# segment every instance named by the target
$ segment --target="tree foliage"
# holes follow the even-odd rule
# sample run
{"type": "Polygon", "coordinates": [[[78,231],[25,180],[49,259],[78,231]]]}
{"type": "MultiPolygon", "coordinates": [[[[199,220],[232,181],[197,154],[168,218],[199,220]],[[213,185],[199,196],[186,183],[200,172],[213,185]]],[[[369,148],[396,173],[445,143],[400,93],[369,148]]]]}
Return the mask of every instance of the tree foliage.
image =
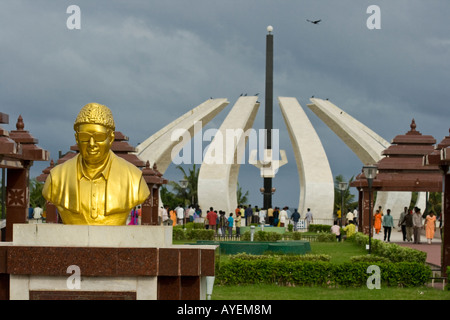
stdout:
{"type": "MultiPolygon", "coordinates": [[[[192,168],[186,169],[179,165],[175,168],[182,173],[182,178],[188,182],[186,188],[182,187],[179,181],[169,181],[168,187],[162,186],[160,190],[162,202],[171,208],[174,208],[179,205],[191,205],[195,206],[198,205],[198,181],[200,168],[193,164],[192,168]]],[[[237,202],[242,205],[248,203],[249,191],[244,192],[238,182],[237,187],[237,202]]]]}
{"type": "Polygon", "coordinates": [[[348,210],[358,206],[357,205],[355,201],[355,195],[350,192],[349,184],[353,181],[354,177],[351,177],[349,181],[348,182],[347,189],[343,191],[341,196],[341,191],[339,188],[339,182],[346,182],[344,177],[342,175],[338,175],[335,177],[334,196],[335,194],[334,212],[336,212],[341,209],[342,203],[342,196],[343,198],[344,210],[348,210]]]}
{"type": "Polygon", "coordinates": [[[179,205],[196,205],[198,202],[198,196],[197,192],[198,182],[199,168],[194,164],[192,168],[190,168],[186,171],[181,165],[175,166],[183,175],[182,179],[186,180],[188,182],[186,188],[183,188],[179,182],[174,181],[170,181],[168,185],[171,190],[165,186],[161,188],[161,198],[164,204],[169,206],[170,208],[174,208],[179,205]]]}
{"type": "Polygon", "coordinates": [[[44,184],[40,182],[38,182],[36,178],[32,178],[34,179],[30,179],[29,185],[30,201],[30,206],[34,207],[38,206],[42,208],[44,208],[46,201],[42,195],[42,191],[44,184]]]}
{"type": "Polygon", "coordinates": [[[242,187],[237,182],[237,201],[238,205],[243,205],[248,203],[249,190],[244,193],[242,190],[242,187]]]}

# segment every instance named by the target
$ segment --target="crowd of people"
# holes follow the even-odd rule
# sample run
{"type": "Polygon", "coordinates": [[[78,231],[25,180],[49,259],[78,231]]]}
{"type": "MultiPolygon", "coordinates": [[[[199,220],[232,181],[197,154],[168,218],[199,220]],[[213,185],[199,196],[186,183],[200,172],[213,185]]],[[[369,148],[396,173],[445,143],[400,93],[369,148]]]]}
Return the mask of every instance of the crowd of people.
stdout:
{"type": "Polygon", "coordinates": [[[335,235],[337,240],[340,241],[342,240],[343,236],[341,233],[341,228],[345,233],[345,237],[349,237],[356,233],[356,228],[358,224],[358,211],[356,208],[352,211],[353,210],[349,210],[344,219],[340,208],[335,214],[333,226],[330,229],[331,233],[335,235]]]}
{"type": "MultiPolygon", "coordinates": [[[[235,229],[235,235],[239,237],[241,226],[248,226],[252,224],[285,227],[292,223],[294,232],[299,230],[299,223],[303,220],[305,224],[305,228],[309,230],[309,225],[314,222],[313,215],[309,207],[303,219],[297,209],[292,210],[286,206],[282,208],[278,207],[264,209],[249,205],[245,206],[240,205],[232,212],[227,213],[222,210],[217,210],[211,207],[205,212],[197,205],[184,208],[181,204],[171,210],[168,206],[160,208],[159,214],[160,224],[167,225],[183,225],[189,222],[203,223],[205,228],[215,230],[218,235],[232,235],[235,229]]],[[[440,222],[439,229],[442,230],[441,214],[437,216],[431,211],[424,216],[418,206],[411,210],[405,207],[398,220],[398,227],[402,230],[403,241],[417,244],[421,243],[421,232],[424,228],[427,241],[431,245],[436,231],[436,223],[440,222]]],[[[329,230],[335,234],[339,242],[342,238],[342,230],[348,238],[356,232],[358,224],[358,211],[356,208],[347,213],[344,218],[339,209],[336,213],[333,226],[329,230]]],[[[385,215],[380,205],[373,216],[372,227],[376,235],[383,233],[384,241],[390,242],[392,231],[395,227],[391,210],[387,209],[385,215]]],[[[140,206],[133,209],[127,223],[131,225],[139,224],[139,218],[141,214],[140,206]]]]}
{"type": "MultiPolygon", "coordinates": [[[[436,216],[433,211],[423,214],[420,208],[416,207],[410,211],[407,207],[404,207],[404,211],[400,214],[397,226],[401,230],[404,242],[412,242],[416,244],[421,244],[421,233],[424,228],[428,245],[431,244],[434,238],[436,230],[436,223],[439,222],[439,229],[442,230],[442,224],[441,215],[436,216]]],[[[385,215],[381,206],[379,206],[372,218],[372,225],[373,231],[376,235],[383,234],[383,240],[386,242],[390,242],[392,230],[395,228],[393,216],[391,214],[391,210],[387,209],[385,215]]],[[[354,212],[349,212],[346,217],[347,221],[343,230],[346,231],[346,236],[350,236],[356,232],[356,227],[358,222],[357,217],[357,212],[356,208],[354,212]]],[[[331,232],[335,234],[339,241],[341,238],[341,227],[337,225],[342,222],[340,212],[337,213],[337,218],[331,228],[331,232]]]]}
{"type": "Polygon", "coordinates": [[[403,241],[407,241],[409,242],[414,241],[415,244],[421,244],[421,230],[425,228],[425,234],[428,244],[432,244],[432,241],[434,238],[436,230],[436,223],[439,222],[439,228],[442,233],[442,216],[440,213],[437,217],[433,211],[431,211],[427,214],[422,214],[421,209],[416,206],[413,210],[409,210],[406,206],[401,214],[398,225],[401,229],[403,237],[403,241]]]}
{"type": "MultiPolygon", "coordinates": [[[[439,230],[442,230],[442,222],[441,215],[436,216],[433,211],[423,214],[420,208],[416,207],[410,210],[406,206],[399,216],[397,227],[402,232],[403,242],[412,242],[416,244],[420,244],[422,230],[425,230],[425,234],[428,244],[431,244],[434,238],[436,230],[436,223],[439,223],[439,230]]],[[[347,237],[352,235],[356,232],[358,224],[358,211],[355,207],[354,211],[349,211],[344,220],[339,209],[335,215],[334,225],[329,229],[335,235],[339,242],[342,238],[342,229],[347,237]]],[[[390,209],[387,209],[385,215],[381,206],[379,206],[372,218],[372,230],[376,235],[383,234],[383,241],[390,242],[393,229],[395,229],[394,220],[390,209]]]]}
{"type": "MultiPolygon", "coordinates": [[[[197,205],[184,208],[181,204],[174,208],[164,207],[160,208],[160,220],[163,225],[182,225],[191,222],[203,223],[206,229],[213,229],[220,235],[232,235],[233,230],[235,230],[235,235],[240,237],[240,230],[241,226],[248,226],[252,224],[269,226],[286,227],[291,223],[294,230],[298,230],[301,217],[300,213],[295,208],[292,212],[287,205],[283,208],[277,207],[267,209],[258,208],[258,206],[253,207],[250,205],[243,206],[239,205],[234,211],[228,213],[222,210],[218,210],[212,207],[205,212],[197,205]]],[[[313,215],[309,207],[305,215],[304,220],[307,226],[313,222],[313,215]]],[[[132,212],[131,217],[135,214],[132,212]]]]}
{"type": "MultiPolygon", "coordinates": [[[[309,230],[309,225],[314,222],[313,215],[309,207],[303,219],[297,209],[292,212],[288,206],[265,209],[254,207],[250,205],[244,206],[239,205],[233,212],[227,213],[221,210],[215,210],[212,206],[204,213],[198,205],[184,208],[181,204],[174,208],[161,207],[159,211],[159,224],[166,225],[183,225],[189,222],[203,223],[206,229],[213,229],[220,235],[232,235],[235,229],[235,235],[239,237],[241,226],[248,226],[252,224],[285,227],[292,223],[294,232],[299,230],[300,221],[305,221],[305,229],[309,230]]],[[[428,245],[432,243],[436,230],[436,223],[439,223],[439,229],[442,233],[442,214],[435,215],[433,211],[423,214],[420,208],[416,207],[411,210],[404,206],[404,211],[400,214],[397,227],[401,230],[404,242],[421,243],[421,233],[424,229],[428,245]]],[[[334,215],[334,223],[329,230],[334,234],[339,242],[342,238],[342,230],[348,238],[356,232],[358,224],[358,212],[356,208],[347,213],[344,218],[339,209],[334,215]]],[[[392,231],[395,227],[391,210],[387,209],[385,215],[380,205],[373,216],[372,227],[376,235],[383,233],[384,241],[390,242],[392,231]]],[[[30,206],[28,213],[28,219],[37,221],[45,218],[45,211],[37,205],[34,209],[30,206]]],[[[131,211],[127,221],[127,225],[140,225],[141,206],[137,206],[131,211]]]]}
{"type": "MultiPolygon", "coordinates": [[[[436,222],[440,221],[440,229],[442,225],[441,216],[437,217],[432,210],[426,214],[423,214],[420,208],[416,207],[411,210],[404,206],[404,210],[400,215],[397,226],[402,230],[403,241],[412,242],[415,244],[421,244],[421,233],[424,228],[425,230],[425,234],[428,244],[431,244],[436,231],[436,222]]],[[[376,234],[380,234],[382,228],[383,229],[384,237],[384,241],[390,242],[391,233],[394,228],[394,222],[391,214],[391,210],[387,209],[384,215],[381,205],[376,211],[373,218],[373,227],[376,234]]]]}

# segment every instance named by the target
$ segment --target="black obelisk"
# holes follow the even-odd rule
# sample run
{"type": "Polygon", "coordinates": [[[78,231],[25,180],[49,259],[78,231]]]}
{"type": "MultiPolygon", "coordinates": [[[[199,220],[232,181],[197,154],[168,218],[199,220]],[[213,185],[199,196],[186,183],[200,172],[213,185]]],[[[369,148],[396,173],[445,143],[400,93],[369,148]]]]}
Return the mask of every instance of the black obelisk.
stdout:
{"type": "MultiPolygon", "coordinates": [[[[271,136],[273,125],[273,35],[272,33],[273,29],[270,25],[267,28],[268,33],[266,37],[266,70],[265,93],[265,118],[266,140],[266,149],[271,150],[272,148],[272,134],[271,136]]],[[[264,200],[264,208],[267,209],[272,207],[272,178],[264,177],[264,194],[263,192],[264,200]]]]}

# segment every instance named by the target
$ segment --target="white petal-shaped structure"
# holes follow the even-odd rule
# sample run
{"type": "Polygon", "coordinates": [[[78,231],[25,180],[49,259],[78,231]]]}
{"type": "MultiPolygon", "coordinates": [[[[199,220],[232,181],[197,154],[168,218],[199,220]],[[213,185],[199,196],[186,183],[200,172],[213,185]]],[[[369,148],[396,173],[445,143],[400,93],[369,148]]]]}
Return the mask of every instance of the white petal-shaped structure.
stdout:
{"type": "Polygon", "coordinates": [[[228,100],[224,98],[218,99],[209,99],[195,108],[189,111],[154,134],[136,147],[136,153],[143,161],[149,161],[152,166],[156,162],[158,170],[163,174],[173,160],[173,155],[176,155],[190,139],[221,111],[229,104],[228,100]],[[178,141],[181,136],[182,142],[178,141]]]}
{"type": "Polygon", "coordinates": [[[321,224],[327,224],[332,223],[334,202],[334,182],[330,166],[326,154],[319,137],[309,119],[296,98],[288,97],[279,97],[278,99],[281,111],[289,133],[296,160],[300,184],[300,192],[298,212],[304,217],[308,207],[313,212],[314,222],[321,224]]]}
{"type": "Polygon", "coordinates": [[[316,98],[310,98],[312,104],[307,105],[352,151],[356,154],[363,164],[374,164],[382,158],[381,153],[391,144],[366,126],[332,103],[330,101],[316,98]]]}
{"type": "Polygon", "coordinates": [[[252,126],[259,107],[256,96],[247,96],[239,98],[217,132],[213,140],[206,151],[202,165],[199,172],[198,185],[198,198],[200,207],[207,211],[211,206],[216,210],[224,210],[227,214],[234,211],[237,205],[237,199],[236,195],[239,170],[242,162],[242,157],[248,137],[247,133],[251,132],[252,126]]]}
{"type": "MultiPolygon", "coordinates": [[[[316,98],[310,98],[311,103],[307,105],[359,158],[364,165],[374,164],[381,160],[383,151],[390,146],[390,143],[363,124],[329,101],[316,98]]],[[[402,212],[405,206],[409,207],[411,199],[411,192],[378,192],[375,208],[382,206],[383,210],[390,209],[392,213],[395,217],[402,212]]]]}

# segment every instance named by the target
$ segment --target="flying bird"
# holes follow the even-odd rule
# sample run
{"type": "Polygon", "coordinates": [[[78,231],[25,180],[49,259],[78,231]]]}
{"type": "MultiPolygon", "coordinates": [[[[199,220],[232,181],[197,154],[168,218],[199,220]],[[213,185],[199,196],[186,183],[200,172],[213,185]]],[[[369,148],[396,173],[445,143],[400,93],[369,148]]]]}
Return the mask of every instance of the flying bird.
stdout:
{"type": "Polygon", "coordinates": [[[319,20],[312,21],[308,19],[307,20],[307,21],[312,23],[315,24],[319,24],[321,21],[321,19],[319,20]]]}

